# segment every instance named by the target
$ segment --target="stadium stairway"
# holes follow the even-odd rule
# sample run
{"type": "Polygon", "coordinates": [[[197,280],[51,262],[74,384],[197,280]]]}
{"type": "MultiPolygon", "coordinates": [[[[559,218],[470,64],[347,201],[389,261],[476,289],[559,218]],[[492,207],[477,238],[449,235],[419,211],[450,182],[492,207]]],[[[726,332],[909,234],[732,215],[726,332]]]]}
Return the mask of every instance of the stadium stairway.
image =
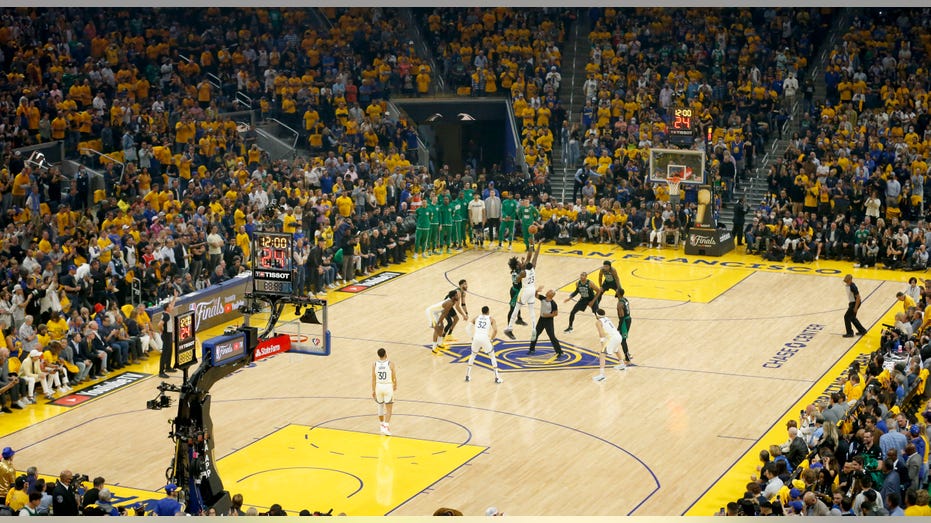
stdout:
{"type": "MultiPolygon", "coordinates": [[[[582,93],[582,86],[586,78],[585,68],[589,57],[588,35],[590,30],[589,18],[583,10],[578,10],[576,20],[570,27],[562,49],[562,58],[560,100],[565,109],[570,126],[576,123],[581,123],[581,110],[584,105],[584,97],[582,93]]],[[[552,172],[550,182],[552,196],[558,201],[566,201],[566,197],[571,197],[572,178],[576,170],[575,166],[566,165],[565,144],[553,147],[552,172]]]]}
{"type": "MultiPolygon", "coordinates": [[[[748,173],[748,179],[741,182],[735,195],[741,197],[748,205],[750,214],[756,210],[763,198],[767,196],[768,190],[767,174],[771,165],[782,159],[789,146],[792,134],[800,129],[798,123],[804,107],[803,94],[801,88],[797,100],[790,112],[791,119],[784,123],[781,140],[776,132],[765,146],[763,156],[759,161],[757,166],[748,173]]],[[[846,8],[838,12],[831,25],[816,54],[817,58],[811,63],[808,72],[814,83],[814,100],[824,100],[826,92],[824,77],[824,71],[829,59],[831,51],[854,15],[850,9],[846,8]]],[[[729,229],[733,226],[733,205],[728,205],[721,210],[718,223],[729,229]]]]}

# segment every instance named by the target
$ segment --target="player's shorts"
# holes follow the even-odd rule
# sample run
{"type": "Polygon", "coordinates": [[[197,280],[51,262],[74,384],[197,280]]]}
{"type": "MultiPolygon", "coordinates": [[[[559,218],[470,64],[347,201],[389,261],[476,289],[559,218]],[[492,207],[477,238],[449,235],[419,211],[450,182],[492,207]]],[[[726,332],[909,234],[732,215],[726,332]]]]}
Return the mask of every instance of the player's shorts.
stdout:
{"type": "Polygon", "coordinates": [[[435,327],[443,311],[442,302],[428,307],[425,311],[428,322],[431,328],[435,327]]]}
{"type": "Polygon", "coordinates": [[[375,386],[375,398],[376,402],[384,404],[393,403],[393,384],[389,384],[377,383],[375,386]]]}
{"type": "MultiPolygon", "coordinates": [[[[607,282],[603,282],[602,288],[604,293],[608,291],[606,290],[613,289],[617,291],[619,287],[618,286],[617,281],[613,281],[609,282],[605,281],[607,282]]],[[[616,291],[615,294],[617,293],[616,291]]]]}
{"type": "Polygon", "coordinates": [[[471,348],[471,352],[481,352],[487,354],[491,353],[493,349],[493,346],[491,341],[488,337],[483,335],[484,336],[477,336],[473,338],[471,348]]]}
{"type": "Polygon", "coordinates": [[[522,289],[519,298],[520,303],[525,304],[530,304],[535,303],[536,299],[536,289],[522,289]]]}
{"type": "Polygon", "coordinates": [[[606,344],[604,348],[604,352],[611,355],[618,353],[618,349],[622,346],[623,339],[619,333],[617,334],[612,334],[607,338],[606,344]]]}

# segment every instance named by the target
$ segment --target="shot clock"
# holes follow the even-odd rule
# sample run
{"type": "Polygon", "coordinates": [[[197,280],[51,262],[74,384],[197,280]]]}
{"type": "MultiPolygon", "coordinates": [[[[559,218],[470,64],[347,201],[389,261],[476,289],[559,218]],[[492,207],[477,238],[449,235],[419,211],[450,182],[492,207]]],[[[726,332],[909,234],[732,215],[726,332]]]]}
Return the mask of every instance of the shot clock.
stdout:
{"type": "Polygon", "coordinates": [[[254,292],[263,294],[288,295],[293,294],[293,239],[291,234],[255,231],[253,241],[253,276],[254,292]]]}
{"type": "Polygon", "coordinates": [[[670,142],[684,146],[691,146],[694,140],[694,122],[692,109],[688,108],[677,107],[673,109],[672,117],[668,129],[670,142]]]}
{"type": "Polygon", "coordinates": [[[192,365],[197,362],[196,353],[195,312],[192,310],[177,314],[174,318],[175,354],[175,368],[184,369],[192,365]]]}

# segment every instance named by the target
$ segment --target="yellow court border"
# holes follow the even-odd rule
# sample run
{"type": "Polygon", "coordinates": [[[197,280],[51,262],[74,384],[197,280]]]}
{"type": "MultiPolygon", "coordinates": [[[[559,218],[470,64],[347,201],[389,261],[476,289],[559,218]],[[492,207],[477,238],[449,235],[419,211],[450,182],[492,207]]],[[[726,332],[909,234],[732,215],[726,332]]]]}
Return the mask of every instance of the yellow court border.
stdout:
{"type": "MultiPolygon", "coordinates": [[[[569,247],[544,245],[540,253],[553,256],[591,259],[591,266],[587,269],[592,282],[597,283],[599,270],[605,260],[611,261],[619,276],[627,297],[685,302],[710,303],[757,271],[763,272],[840,278],[848,272],[859,278],[889,280],[890,271],[875,268],[865,269],[853,268],[851,263],[831,260],[808,263],[794,263],[789,260],[781,262],[769,262],[756,255],[733,251],[721,257],[686,255],[682,248],[659,248],[639,247],[632,250],[624,250],[616,245],[579,244],[569,247]]],[[[560,285],[557,291],[569,293],[575,289],[575,278],[560,285]]]]}
{"type": "Polygon", "coordinates": [[[774,423],[733,465],[729,467],[683,515],[690,516],[712,516],[722,507],[742,497],[752,475],[759,477],[759,473],[755,468],[760,464],[759,455],[761,450],[768,449],[770,444],[780,444],[786,440],[786,425],[789,420],[797,420],[797,413],[816,401],[856,359],[872,353],[877,338],[883,323],[892,324],[894,320],[898,302],[894,302],[868,333],[862,337],[817,381],[804,393],[800,399],[789,407],[781,418],[774,423]]]}
{"type": "Polygon", "coordinates": [[[240,493],[247,499],[264,507],[276,502],[283,506],[313,510],[333,508],[334,515],[342,512],[355,515],[386,515],[484,452],[488,447],[464,443],[452,443],[323,427],[289,424],[217,460],[217,468],[224,480],[224,489],[240,493]],[[308,499],[308,493],[291,487],[297,484],[314,484],[312,496],[308,499]],[[306,506],[316,499],[329,500],[333,507],[306,506]],[[261,463],[262,470],[256,470],[256,463],[261,463]]]}

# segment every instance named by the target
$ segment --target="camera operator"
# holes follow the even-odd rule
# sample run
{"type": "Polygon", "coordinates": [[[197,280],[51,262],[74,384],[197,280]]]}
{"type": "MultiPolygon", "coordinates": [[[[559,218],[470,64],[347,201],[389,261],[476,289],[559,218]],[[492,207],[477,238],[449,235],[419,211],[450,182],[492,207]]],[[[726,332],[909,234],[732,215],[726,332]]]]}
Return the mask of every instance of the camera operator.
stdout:
{"type": "Polygon", "coordinates": [[[903,337],[907,339],[911,337],[913,333],[913,328],[912,323],[908,321],[909,315],[912,311],[910,308],[909,312],[900,312],[896,313],[895,317],[895,321],[894,328],[901,332],[905,336],[903,337]]]}
{"type": "Polygon", "coordinates": [[[56,516],[79,516],[78,506],[79,504],[78,489],[81,485],[81,481],[87,479],[86,476],[75,478],[74,474],[69,470],[65,470],[60,473],[59,479],[53,491],[53,514],[56,516]]]}
{"type": "Polygon", "coordinates": [[[104,487],[105,483],[105,479],[99,476],[94,478],[92,488],[87,490],[83,496],[81,504],[82,508],[92,504],[97,504],[99,493],[104,487]]]}
{"type": "Polygon", "coordinates": [[[569,222],[565,217],[558,219],[558,228],[555,237],[555,241],[556,245],[569,246],[572,244],[572,235],[569,222]]]}
{"type": "MultiPolygon", "coordinates": [[[[883,353],[886,354],[893,352],[897,352],[901,350],[902,345],[907,337],[903,331],[889,325],[882,333],[881,336],[881,348],[883,353]]],[[[898,312],[897,316],[897,320],[899,315],[903,314],[898,312]]]]}

